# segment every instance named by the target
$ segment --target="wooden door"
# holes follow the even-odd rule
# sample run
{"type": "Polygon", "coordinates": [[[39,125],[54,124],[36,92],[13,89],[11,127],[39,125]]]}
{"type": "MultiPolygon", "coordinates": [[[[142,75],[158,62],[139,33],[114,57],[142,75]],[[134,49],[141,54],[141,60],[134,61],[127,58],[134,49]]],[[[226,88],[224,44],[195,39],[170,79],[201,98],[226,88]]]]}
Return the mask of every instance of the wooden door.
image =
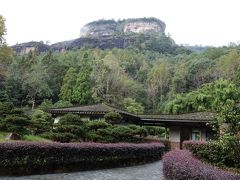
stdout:
{"type": "Polygon", "coordinates": [[[187,127],[181,127],[180,136],[180,147],[182,150],[182,145],[183,141],[190,140],[190,129],[187,127]]]}

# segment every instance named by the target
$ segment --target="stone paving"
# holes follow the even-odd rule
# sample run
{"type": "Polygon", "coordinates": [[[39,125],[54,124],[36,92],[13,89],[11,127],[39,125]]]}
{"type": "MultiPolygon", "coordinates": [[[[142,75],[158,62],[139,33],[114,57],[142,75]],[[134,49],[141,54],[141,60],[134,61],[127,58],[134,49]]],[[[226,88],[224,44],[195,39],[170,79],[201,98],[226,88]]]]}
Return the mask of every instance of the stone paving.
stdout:
{"type": "Polygon", "coordinates": [[[129,167],[121,168],[108,169],[100,170],[86,171],[67,173],[51,174],[41,175],[24,176],[20,177],[0,177],[1,179],[10,180],[159,180],[163,179],[162,168],[162,164],[161,160],[156,162],[143,165],[129,167]]]}

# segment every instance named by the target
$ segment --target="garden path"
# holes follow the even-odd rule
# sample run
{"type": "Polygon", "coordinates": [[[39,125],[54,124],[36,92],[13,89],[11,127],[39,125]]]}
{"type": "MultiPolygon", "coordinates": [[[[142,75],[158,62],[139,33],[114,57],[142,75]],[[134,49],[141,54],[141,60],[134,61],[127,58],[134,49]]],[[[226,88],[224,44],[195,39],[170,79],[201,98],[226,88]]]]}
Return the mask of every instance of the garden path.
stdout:
{"type": "Polygon", "coordinates": [[[159,180],[163,179],[162,166],[162,161],[156,161],[156,162],[143,165],[134,166],[121,168],[107,169],[102,170],[84,171],[79,172],[63,173],[56,174],[36,175],[26,176],[10,178],[6,177],[2,179],[11,180],[159,180]]]}

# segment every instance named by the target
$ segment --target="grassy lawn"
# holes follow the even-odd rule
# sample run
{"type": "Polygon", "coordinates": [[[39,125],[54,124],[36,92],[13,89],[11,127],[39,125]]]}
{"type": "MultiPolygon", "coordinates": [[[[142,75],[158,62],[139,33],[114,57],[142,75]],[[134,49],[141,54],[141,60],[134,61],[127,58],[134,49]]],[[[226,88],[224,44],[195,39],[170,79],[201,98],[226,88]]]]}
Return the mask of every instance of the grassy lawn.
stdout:
{"type": "Polygon", "coordinates": [[[23,138],[24,141],[28,141],[43,142],[51,142],[51,140],[46,139],[39,136],[29,135],[24,135],[23,138]]]}
{"type": "Polygon", "coordinates": [[[0,132],[0,142],[3,142],[8,140],[5,140],[6,136],[10,133],[6,132],[0,132]]]}
{"type": "MultiPolygon", "coordinates": [[[[25,135],[22,137],[22,141],[27,141],[42,142],[51,142],[51,140],[46,139],[39,136],[29,135],[25,135]]],[[[5,139],[7,135],[8,136],[10,133],[8,132],[0,132],[0,142],[14,142],[14,140],[7,140],[5,139]]]]}

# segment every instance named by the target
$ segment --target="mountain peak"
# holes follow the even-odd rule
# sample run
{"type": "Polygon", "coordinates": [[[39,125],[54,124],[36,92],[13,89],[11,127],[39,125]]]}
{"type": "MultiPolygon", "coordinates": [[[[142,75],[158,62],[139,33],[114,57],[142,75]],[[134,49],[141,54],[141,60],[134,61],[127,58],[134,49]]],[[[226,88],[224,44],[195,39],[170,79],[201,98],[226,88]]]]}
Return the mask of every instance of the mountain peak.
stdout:
{"type": "Polygon", "coordinates": [[[118,34],[124,34],[141,33],[145,34],[146,33],[155,33],[161,35],[165,33],[165,30],[166,26],[164,22],[156,18],[137,18],[135,19],[126,19],[118,21],[112,20],[100,20],[91,22],[83,26],[80,31],[80,37],[95,37],[110,36],[118,34]]]}

